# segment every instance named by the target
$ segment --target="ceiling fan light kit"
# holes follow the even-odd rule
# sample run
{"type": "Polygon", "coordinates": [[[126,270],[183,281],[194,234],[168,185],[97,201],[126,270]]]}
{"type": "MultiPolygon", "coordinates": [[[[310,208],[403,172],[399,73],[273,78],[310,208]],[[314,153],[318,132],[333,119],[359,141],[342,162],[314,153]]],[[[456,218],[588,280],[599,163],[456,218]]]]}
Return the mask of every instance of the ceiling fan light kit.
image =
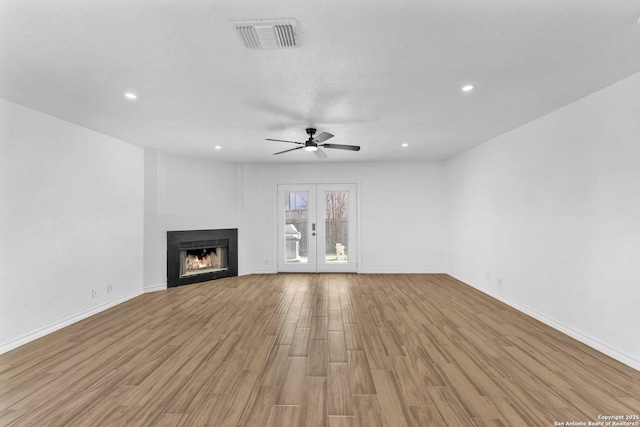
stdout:
{"type": "Polygon", "coordinates": [[[310,152],[315,152],[316,156],[321,159],[327,158],[327,156],[322,149],[322,148],[346,150],[351,151],[359,151],[361,146],[338,144],[330,144],[323,142],[335,136],[334,135],[324,131],[314,138],[316,132],[316,128],[307,128],[306,132],[309,136],[308,140],[305,142],[292,141],[266,138],[267,141],[285,142],[299,145],[298,147],[274,153],[274,155],[277,155],[296,150],[303,149],[310,152]]]}

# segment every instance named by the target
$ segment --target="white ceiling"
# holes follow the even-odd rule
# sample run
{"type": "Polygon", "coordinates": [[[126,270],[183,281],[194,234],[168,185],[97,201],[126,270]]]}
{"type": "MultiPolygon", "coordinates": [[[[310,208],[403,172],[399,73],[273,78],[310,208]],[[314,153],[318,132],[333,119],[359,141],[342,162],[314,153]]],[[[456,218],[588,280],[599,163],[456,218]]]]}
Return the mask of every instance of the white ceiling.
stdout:
{"type": "Polygon", "coordinates": [[[139,146],[233,162],[308,162],[446,159],[640,71],[639,0],[326,0],[241,0],[1,0],[0,5],[0,97],[139,146]],[[246,50],[238,43],[227,22],[236,20],[294,18],[298,21],[299,48],[276,50],[246,50]],[[326,149],[329,158],[323,161],[303,150],[272,157],[273,153],[293,146],[264,140],[270,138],[305,141],[304,128],[311,126],[335,134],[332,143],[362,145],[360,153],[326,149]],[[461,85],[474,83],[476,90],[462,94],[461,85]],[[124,92],[137,93],[136,101],[124,99],[124,92]]]}

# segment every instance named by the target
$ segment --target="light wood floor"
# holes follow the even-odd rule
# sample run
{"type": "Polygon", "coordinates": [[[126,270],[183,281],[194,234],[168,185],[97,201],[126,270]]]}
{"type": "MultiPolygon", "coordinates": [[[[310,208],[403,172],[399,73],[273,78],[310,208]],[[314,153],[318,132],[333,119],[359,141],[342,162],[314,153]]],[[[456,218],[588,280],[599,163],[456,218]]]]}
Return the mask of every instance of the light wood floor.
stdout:
{"type": "Polygon", "coordinates": [[[121,426],[342,426],[553,426],[555,421],[598,421],[598,415],[630,415],[640,413],[640,373],[444,275],[246,275],[144,295],[0,356],[0,426],[121,426]]]}

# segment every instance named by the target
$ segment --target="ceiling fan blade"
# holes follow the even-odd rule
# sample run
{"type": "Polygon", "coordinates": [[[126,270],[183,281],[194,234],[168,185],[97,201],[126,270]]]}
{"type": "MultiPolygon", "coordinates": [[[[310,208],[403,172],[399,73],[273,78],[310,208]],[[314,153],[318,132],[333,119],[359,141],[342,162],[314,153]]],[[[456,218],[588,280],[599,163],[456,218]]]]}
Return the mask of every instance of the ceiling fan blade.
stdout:
{"type": "Polygon", "coordinates": [[[337,149],[355,151],[359,151],[361,147],[359,146],[350,145],[334,144],[323,144],[322,147],[325,148],[337,149]]]}
{"type": "Polygon", "coordinates": [[[265,139],[268,141],[284,142],[297,144],[302,145],[304,145],[304,143],[302,142],[291,141],[275,139],[265,139]]]}
{"type": "Polygon", "coordinates": [[[327,154],[318,147],[319,148],[315,151],[314,152],[316,156],[320,159],[325,159],[327,158],[327,154]]]}
{"type": "Polygon", "coordinates": [[[331,134],[326,132],[323,132],[314,138],[312,139],[317,143],[321,143],[335,136],[331,134]]]}
{"type": "Polygon", "coordinates": [[[292,151],[297,150],[304,148],[305,147],[302,146],[298,147],[290,149],[275,153],[272,155],[277,155],[292,151]]]}

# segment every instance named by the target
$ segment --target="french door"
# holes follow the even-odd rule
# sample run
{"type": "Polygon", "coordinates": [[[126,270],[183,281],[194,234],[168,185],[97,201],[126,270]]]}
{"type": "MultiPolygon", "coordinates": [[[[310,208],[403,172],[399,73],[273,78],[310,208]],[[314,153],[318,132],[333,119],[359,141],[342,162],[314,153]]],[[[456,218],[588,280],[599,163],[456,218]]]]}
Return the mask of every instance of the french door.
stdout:
{"type": "Polygon", "coordinates": [[[356,205],[356,184],[288,184],[278,186],[278,272],[357,272],[356,205]]]}

